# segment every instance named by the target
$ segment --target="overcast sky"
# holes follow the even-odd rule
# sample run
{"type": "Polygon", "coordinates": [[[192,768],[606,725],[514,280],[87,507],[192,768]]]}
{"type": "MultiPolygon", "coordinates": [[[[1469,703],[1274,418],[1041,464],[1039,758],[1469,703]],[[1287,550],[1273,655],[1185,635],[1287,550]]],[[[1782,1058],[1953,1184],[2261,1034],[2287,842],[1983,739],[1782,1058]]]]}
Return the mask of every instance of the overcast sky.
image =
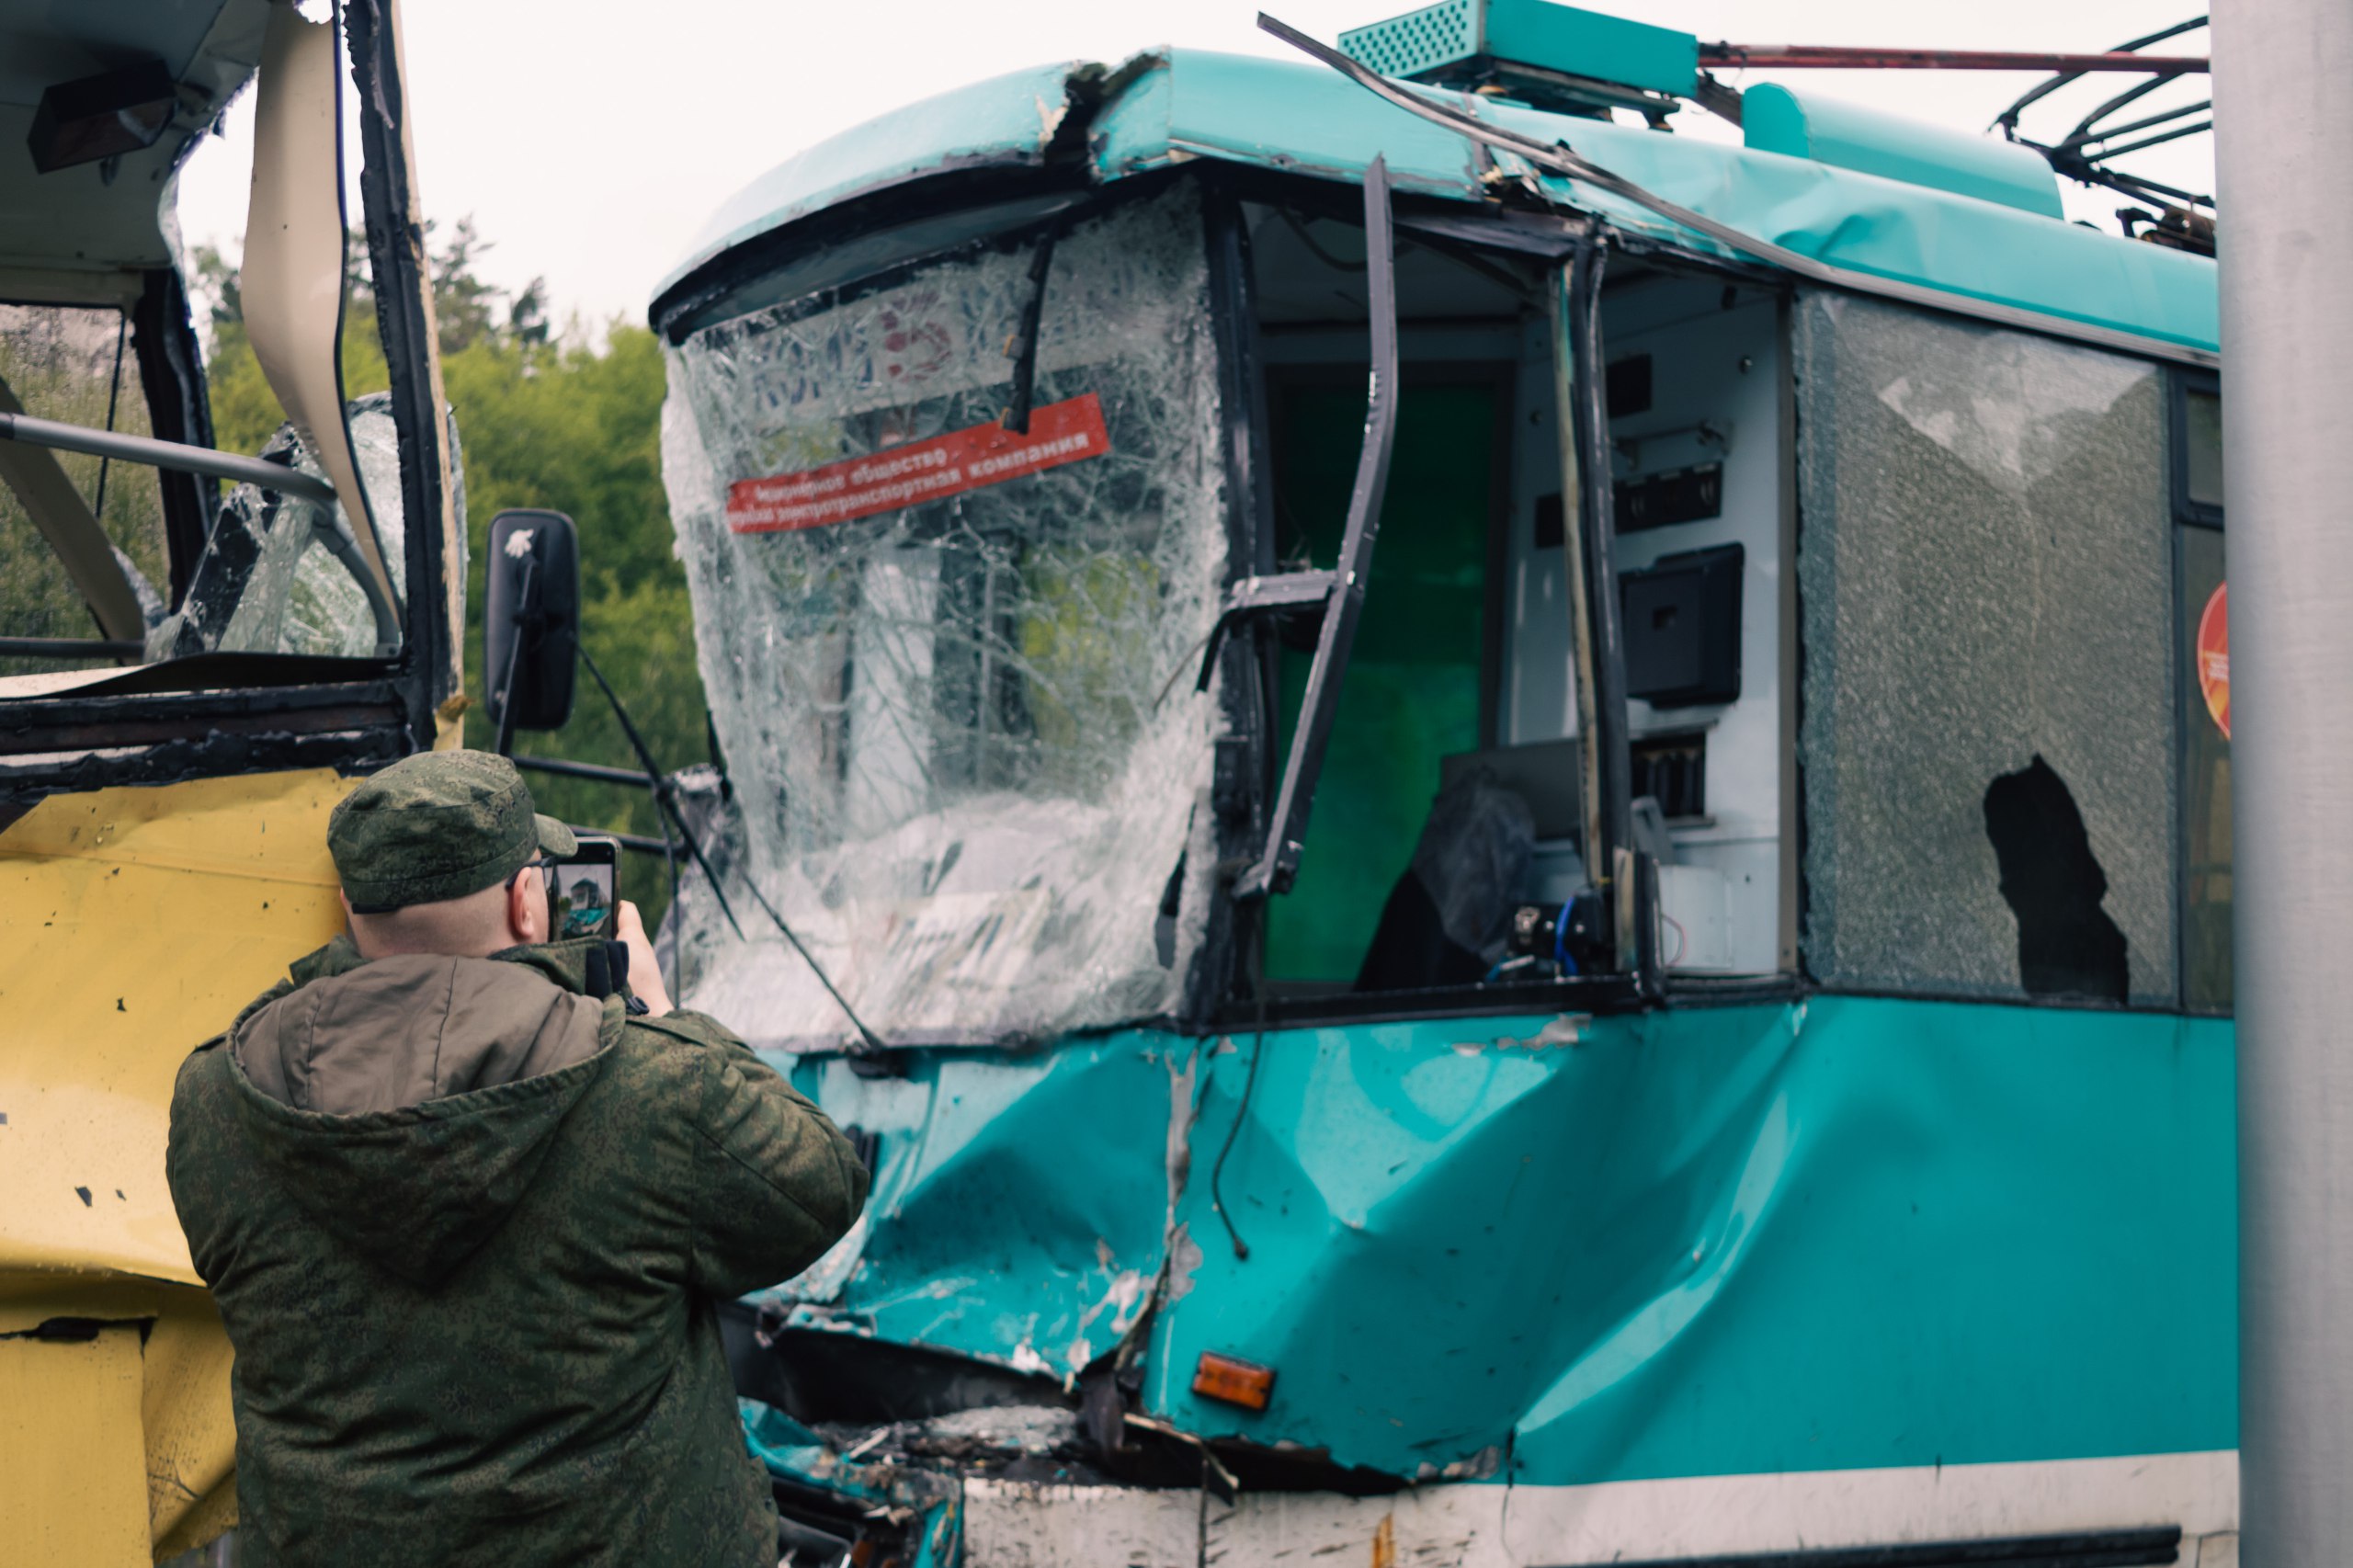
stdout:
{"type": "MultiPolygon", "coordinates": [[[[494,248],[483,271],[508,288],[544,275],[555,313],[642,321],[653,288],[683,256],[710,212],[733,191],[793,152],[923,97],[997,74],[1064,59],[1113,60],[1160,44],[1288,56],[1293,52],[1256,28],[1254,0],[1021,0],[1005,6],[946,0],[864,0],[863,5],[782,5],[774,0],[710,0],[668,8],[617,0],[403,0],[421,188],[427,214],[443,224],[470,214],[494,248]]],[[[1847,0],[1616,0],[1592,7],[1731,41],[2061,51],[2097,51],[2198,14],[2190,0],[1970,0],[1970,4],[1897,6],[1847,0]]],[[[2003,73],[1818,73],[1732,75],[1735,86],[1768,78],[1976,132],[2035,79],[2003,73]]],[[[188,240],[239,250],[250,161],[251,93],[230,114],[225,141],[199,151],[182,178],[182,222],[188,240]]],[[[1414,6],[1374,0],[1271,0],[1274,15],[1321,39],[1414,6]]],[[[2191,188],[2211,189],[2211,142],[2200,136],[2137,160],[2139,173],[2191,188]]],[[[2119,82],[2084,85],[2025,129],[2053,139],[2119,82]]],[[[2110,227],[2121,197],[2068,187],[2070,214],[2110,227]]],[[[1739,131],[1694,108],[1676,117],[1683,133],[1737,141],[1739,131]]],[[[2144,101],[2149,108],[2207,96],[2200,75],[2144,101]]],[[[2166,52],[2204,53],[2202,31],[2160,47],[2166,52]]]]}

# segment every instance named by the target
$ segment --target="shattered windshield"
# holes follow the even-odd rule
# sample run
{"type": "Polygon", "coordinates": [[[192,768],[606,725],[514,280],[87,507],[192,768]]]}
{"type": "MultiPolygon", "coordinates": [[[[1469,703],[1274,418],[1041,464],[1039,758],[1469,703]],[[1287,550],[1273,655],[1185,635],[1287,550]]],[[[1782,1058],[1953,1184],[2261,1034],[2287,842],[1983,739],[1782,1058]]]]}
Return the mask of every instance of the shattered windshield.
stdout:
{"type": "MultiPolygon", "coordinates": [[[[1005,429],[1041,240],[944,263],[847,301],[782,305],[705,329],[673,351],[665,426],[665,476],[694,597],[701,670],[733,786],[747,869],[873,1030],[897,1043],[1028,1038],[1172,1011],[1205,918],[1211,706],[1189,677],[1215,614],[1225,554],[1215,375],[1198,199],[1182,190],[1075,225],[1051,247],[1037,330],[1034,411],[1026,435],[1005,429]]],[[[681,934],[688,994],[755,1038],[779,1042],[839,1039],[842,1013],[771,929],[738,942],[708,900],[687,899],[681,934]]]]}

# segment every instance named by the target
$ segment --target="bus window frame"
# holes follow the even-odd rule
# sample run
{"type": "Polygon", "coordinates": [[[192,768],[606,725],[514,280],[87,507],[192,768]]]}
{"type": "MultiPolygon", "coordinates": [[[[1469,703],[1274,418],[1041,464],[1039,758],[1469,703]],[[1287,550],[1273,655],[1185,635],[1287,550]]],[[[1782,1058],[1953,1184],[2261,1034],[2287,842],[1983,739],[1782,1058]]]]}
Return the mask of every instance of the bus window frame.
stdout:
{"type": "MultiPolygon", "coordinates": [[[[45,794],[318,767],[362,772],[435,744],[438,710],[459,688],[452,553],[445,539],[443,468],[446,442],[421,250],[416,244],[397,40],[383,0],[346,0],[338,6],[359,108],[362,209],[399,441],[406,585],[402,652],[389,659],[213,653],[123,670],[48,695],[0,699],[7,738],[0,744],[0,821],[45,794]]],[[[156,301],[158,368],[152,377],[142,347],[142,382],[154,419],[157,386],[176,387],[181,438],[210,444],[210,409],[183,278],[161,287],[152,278],[139,308],[156,301]]],[[[186,590],[179,549],[187,521],[172,524],[174,599],[186,590]]],[[[190,496],[202,517],[210,484],[198,484],[190,496]]]]}
{"type": "Polygon", "coordinates": [[[2188,472],[2188,403],[2193,394],[2221,397],[2220,377],[2216,371],[2167,365],[2166,409],[2168,484],[2175,521],[2178,524],[2220,529],[2224,527],[2224,508],[2221,505],[2198,501],[2191,497],[2188,472]]]}
{"type": "MultiPolygon", "coordinates": [[[[1537,982],[1469,987],[1268,997],[1249,953],[1263,937],[1263,921],[1245,921],[1236,939],[1204,949],[1204,968],[1213,971],[1189,997],[1224,1000],[1188,1019],[1204,1030],[1492,1016],[1566,1008],[1610,1012],[1660,1005],[1654,975],[1645,983],[1640,911],[1652,905],[1638,891],[1645,869],[1630,863],[1629,912],[1636,930],[1614,970],[1537,982]]],[[[1566,228],[1540,236],[1517,234],[1506,224],[1476,225],[1446,216],[1434,230],[1459,246],[1496,240],[1496,248],[1543,263],[1547,289],[1561,297],[1552,330],[1563,376],[1581,403],[1590,402],[1577,366],[1599,348],[1595,253],[1604,243],[1583,230],[1566,228]],[[1575,261],[1581,250],[1587,256],[1582,279],[1575,261]]],[[[1218,761],[1220,790],[1233,778],[1248,791],[1238,837],[1246,856],[1258,850],[1274,801],[1280,737],[1274,710],[1279,687],[1276,630],[1263,618],[1223,643],[1217,655],[1230,693],[1240,665],[1255,662],[1246,732],[1229,731],[1218,761]]],[[[1249,528],[1248,546],[1229,552],[1230,574],[1272,570],[1271,449],[1266,432],[1270,406],[1263,363],[1254,353],[1250,362],[1222,372],[1227,396],[1246,395],[1252,406],[1228,412],[1229,428],[1247,429],[1247,440],[1227,442],[1227,474],[1237,514],[1234,527],[1249,528]],[[1248,517],[1240,517],[1244,482],[1249,485],[1248,517]]],[[[1296,177],[1221,169],[1204,174],[1212,200],[1256,200],[1355,223],[1363,221],[1356,191],[1296,177]]],[[[1795,977],[1780,973],[1709,989],[1724,996],[1786,995],[1795,977]]],[[[1248,284],[1220,286],[1216,222],[1212,222],[1212,311],[1241,309],[1250,299],[1248,284]]],[[[1603,757],[1614,744],[1623,758],[1626,741],[1622,705],[1615,725],[1605,713],[1589,729],[1588,745],[1603,757]]],[[[1430,220],[1408,197],[1392,195],[1392,219],[1401,243],[1430,220]]],[[[1256,343],[1255,310],[1245,327],[1220,327],[1220,354],[1256,343]]],[[[1581,453],[1573,468],[1563,458],[1564,480],[1606,471],[1581,453]]],[[[1623,658],[1613,639],[1583,655],[1597,664],[1623,658]]],[[[1595,439],[1589,418],[1573,422],[1580,449],[1595,439]]],[[[1247,265],[1245,246],[1224,266],[1247,265]]]]}
{"type": "Polygon", "coordinates": [[[2221,1003],[2193,998],[2190,991],[2194,973],[2191,915],[2192,747],[2200,724],[2213,722],[2196,676],[2195,617],[2204,607],[2193,604],[2189,551],[2192,530],[2227,540],[2225,506],[2193,499],[2188,483],[2189,400],[2192,395],[2222,395],[2218,372],[2172,365],[2166,368],[2166,437],[2177,643],[2173,662],[2177,688],[2173,704],[2177,732],[2172,758],[2175,770],[2174,879],[2177,1006],[2188,1016],[2230,1017],[2235,1011],[2235,985],[2231,999],[2221,1003]]]}

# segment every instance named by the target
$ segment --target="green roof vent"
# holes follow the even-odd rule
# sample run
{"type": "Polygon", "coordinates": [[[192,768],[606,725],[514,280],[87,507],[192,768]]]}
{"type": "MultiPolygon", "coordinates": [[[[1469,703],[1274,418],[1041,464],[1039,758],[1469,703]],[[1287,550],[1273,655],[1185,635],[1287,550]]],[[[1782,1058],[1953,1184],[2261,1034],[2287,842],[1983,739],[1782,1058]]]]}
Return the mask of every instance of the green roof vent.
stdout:
{"type": "Polygon", "coordinates": [[[2038,152],[2014,143],[1915,121],[1830,99],[1801,95],[1777,84],[1759,84],[1743,93],[1742,119],[1745,143],[1749,149],[1786,154],[2009,206],[2059,220],[2064,213],[2052,165],[2038,152]]]}
{"type": "Polygon", "coordinates": [[[1673,111],[1698,85],[1698,41],[1695,36],[1544,0],[1441,0],[1440,4],[1340,34],[1339,50],[1384,75],[1469,90],[1491,86],[1534,106],[1586,116],[1626,106],[1657,116],[1673,111]]]}

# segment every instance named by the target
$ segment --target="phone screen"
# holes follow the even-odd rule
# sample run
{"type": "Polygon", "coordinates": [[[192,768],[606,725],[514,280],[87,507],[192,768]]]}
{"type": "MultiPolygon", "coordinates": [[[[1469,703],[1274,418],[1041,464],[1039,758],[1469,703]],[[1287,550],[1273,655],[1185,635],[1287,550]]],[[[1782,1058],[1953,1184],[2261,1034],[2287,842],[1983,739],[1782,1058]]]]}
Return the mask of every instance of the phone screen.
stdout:
{"type": "Polygon", "coordinates": [[[553,940],[610,937],[614,931],[618,842],[582,835],[577,854],[554,865],[554,883],[551,891],[551,928],[553,940]]]}

